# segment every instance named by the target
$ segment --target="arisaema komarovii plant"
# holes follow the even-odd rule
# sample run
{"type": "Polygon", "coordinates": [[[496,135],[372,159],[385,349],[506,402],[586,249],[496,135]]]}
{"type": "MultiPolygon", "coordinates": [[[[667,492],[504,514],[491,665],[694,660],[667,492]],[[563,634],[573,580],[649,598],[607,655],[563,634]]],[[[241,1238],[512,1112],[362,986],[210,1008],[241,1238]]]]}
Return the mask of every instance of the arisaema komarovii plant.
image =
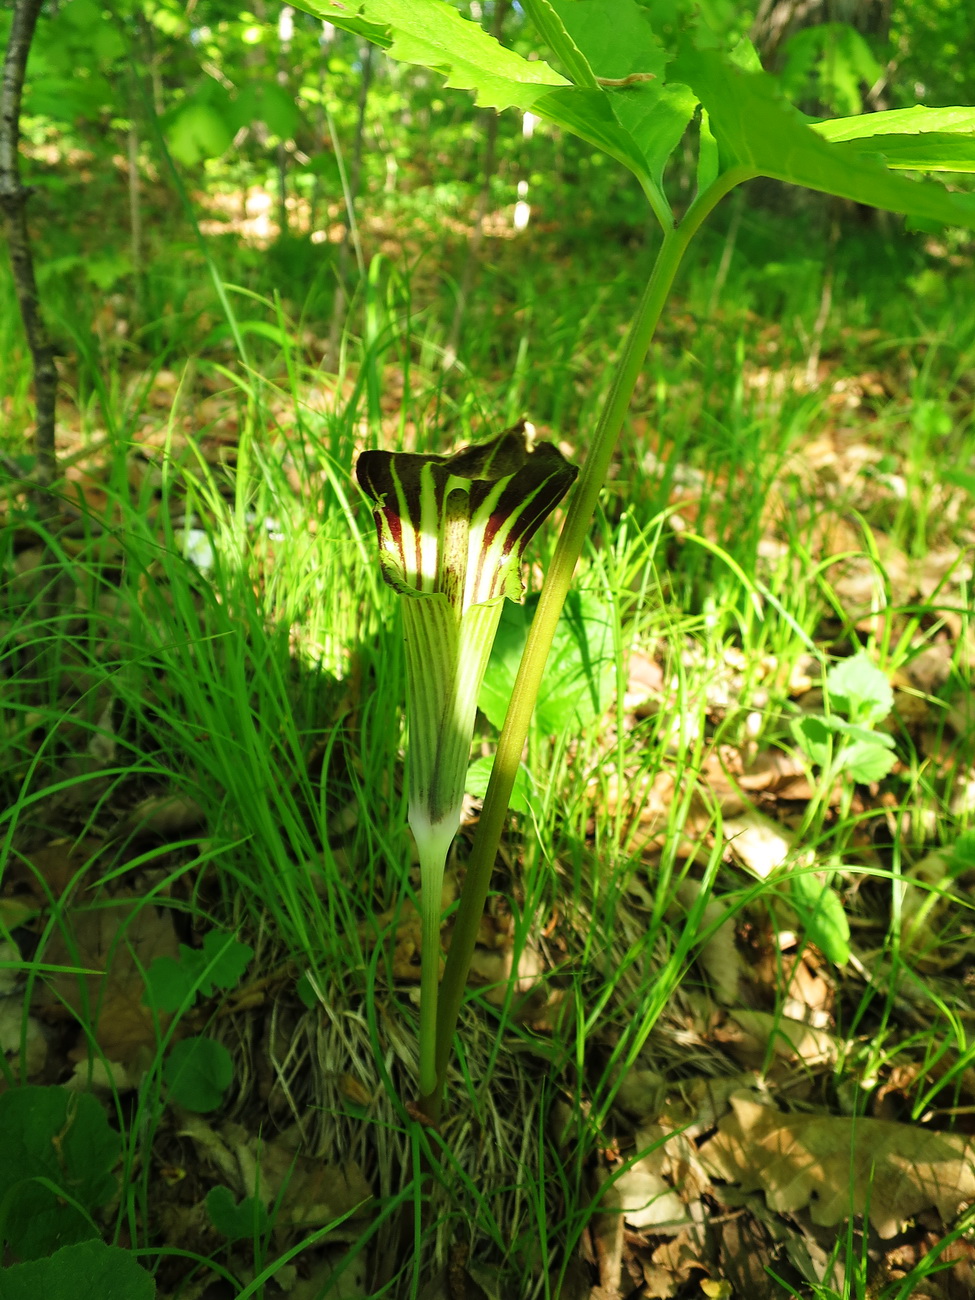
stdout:
{"type": "Polygon", "coordinates": [[[420,1090],[425,1099],[436,1094],[436,1017],[440,959],[441,896],[447,853],[459,827],[478,696],[505,598],[520,599],[523,593],[520,566],[525,547],[578,473],[550,443],[533,444],[531,427],[523,423],[489,441],[465,448],[451,456],[365,451],[355,466],[359,483],[374,505],[383,575],[401,596],[407,660],[409,743],[409,820],[419,853],[421,876],[421,919],[420,1090]]]}
{"type": "Polygon", "coordinates": [[[456,1021],[511,792],[555,629],[639,374],[684,252],[703,222],[728,191],[756,177],[772,178],[905,215],[916,223],[975,227],[975,197],[918,176],[922,172],[975,172],[975,109],[916,107],[824,121],[809,120],[784,98],[775,79],[763,71],[752,44],[729,33],[716,16],[728,8],[674,0],[522,0],[522,7],[548,60],[526,58],[502,45],[445,0],[345,0],[302,0],[308,11],[377,43],[393,57],[444,73],[450,86],[471,89],[479,106],[529,110],[605,151],[634,174],[663,232],[655,263],[629,328],[575,489],[528,637],[486,793],[441,986],[437,1020],[434,1087],[427,1067],[421,1087],[424,1112],[437,1114],[456,1021]],[[674,211],[664,185],[665,164],[688,132],[697,155],[697,193],[683,212],[674,211]]]}

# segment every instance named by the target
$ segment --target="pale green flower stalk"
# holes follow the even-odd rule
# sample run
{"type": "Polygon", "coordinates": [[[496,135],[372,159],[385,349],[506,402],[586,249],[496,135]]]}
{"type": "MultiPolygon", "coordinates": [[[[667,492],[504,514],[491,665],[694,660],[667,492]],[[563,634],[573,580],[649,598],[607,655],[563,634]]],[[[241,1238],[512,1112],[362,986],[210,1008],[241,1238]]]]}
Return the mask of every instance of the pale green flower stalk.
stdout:
{"type": "Polygon", "coordinates": [[[487,442],[466,447],[451,456],[366,451],[356,465],[357,480],[374,505],[384,579],[401,594],[407,657],[409,744],[409,822],[419,851],[421,878],[420,1096],[432,1094],[436,1083],[435,1040],[439,974],[442,881],[449,848],[459,826],[477,701],[505,597],[522,598],[521,560],[528,542],[571,484],[577,472],[551,443],[532,444],[532,426],[522,423],[487,442]]]}

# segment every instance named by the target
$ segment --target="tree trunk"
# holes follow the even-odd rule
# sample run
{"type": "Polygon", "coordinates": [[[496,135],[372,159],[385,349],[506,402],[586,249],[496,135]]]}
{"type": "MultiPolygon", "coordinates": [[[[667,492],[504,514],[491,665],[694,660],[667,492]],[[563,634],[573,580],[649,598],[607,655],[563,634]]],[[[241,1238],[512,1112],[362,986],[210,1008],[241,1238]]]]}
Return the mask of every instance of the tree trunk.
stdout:
{"type": "MultiPolygon", "coordinates": [[[[443,369],[451,369],[455,364],[460,343],[465,313],[479,263],[484,234],[484,224],[490,201],[490,188],[496,166],[496,149],[499,114],[495,109],[489,109],[480,114],[484,129],[484,148],[482,158],[482,182],[477,204],[465,262],[462,271],[454,313],[443,355],[443,369]]],[[[509,6],[509,0],[496,0],[491,33],[500,42],[505,17],[509,6]]]]}
{"type": "MultiPolygon", "coordinates": [[[[364,147],[364,131],[369,88],[372,78],[374,45],[366,43],[363,53],[356,134],[351,163],[345,183],[346,218],[344,235],[339,247],[336,263],[337,284],[324,362],[325,370],[332,372],[337,371],[340,339],[349,297],[347,286],[349,270],[350,245],[355,244],[361,274],[363,270],[356,229],[354,207],[359,187],[364,147]]],[[[333,142],[338,146],[337,136],[333,133],[333,142]]]]}
{"type": "Polygon", "coordinates": [[[893,0],[761,0],[751,30],[751,38],[762,57],[763,64],[773,71],[779,66],[781,50],[787,40],[801,29],[829,22],[846,22],[863,35],[886,41],[889,32],[893,0]]]}
{"type": "Polygon", "coordinates": [[[57,477],[55,441],[55,410],[58,378],[53,349],[40,308],[25,209],[30,192],[21,182],[19,160],[20,116],[25,70],[42,0],[14,0],[13,17],[0,85],[0,203],[9,250],[15,288],[33,363],[36,409],[35,456],[35,499],[40,514],[45,518],[54,511],[50,490],[57,477]]]}

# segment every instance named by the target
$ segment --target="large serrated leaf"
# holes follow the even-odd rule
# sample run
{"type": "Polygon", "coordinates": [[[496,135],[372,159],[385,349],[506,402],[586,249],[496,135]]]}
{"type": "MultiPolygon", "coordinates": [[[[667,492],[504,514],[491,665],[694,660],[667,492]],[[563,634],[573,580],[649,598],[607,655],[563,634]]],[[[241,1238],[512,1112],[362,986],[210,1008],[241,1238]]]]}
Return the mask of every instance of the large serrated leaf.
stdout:
{"type": "Polygon", "coordinates": [[[49,1257],[0,1269],[0,1300],[131,1300],[152,1300],[156,1293],[155,1281],[129,1251],[95,1240],[64,1246],[49,1257]]]}
{"type": "MultiPolygon", "coordinates": [[[[572,6],[582,12],[582,32],[595,34],[602,68],[616,68],[618,63],[605,55],[614,42],[641,66],[622,71],[652,74],[653,80],[606,91],[598,86],[587,56],[560,19],[564,8],[546,0],[537,0],[527,8],[541,35],[574,78],[571,82],[543,61],[524,59],[462,16],[444,0],[356,0],[345,6],[323,0],[304,0],[300,7],[347,30],[366,36],[400,60],[441,71],[450,86],[475,91],[478,106],[530,110],[603,150],[633,172],[652,190],[658,216],[670,215],[659,184],[665,163],[686,128],[698,101],[685,85],[664,85],[662,53],[635,3],[627,9],[631,25],[639,20],[639,42],[622,41],[613,22],[605,31],[608,0],[590,0],[572,6]]],[[[569,19],[574,33],[577,14],[569,19]]]]}
{"type": "Polygon", "coordinates": [[[971,135],[975,134],[975,108],[967,107],[927,108],[923,106],[885,111],[810,123],[813,129],[830,143],[870,138],[879,135],[924,135],[933,133],[971,135]]]}
{"type": "Polygon", "coordinates": [[[536,102],[533,111],[599,148],[639,176],[648,173],[646,160],[629,133],[622,127],[613,111],[606,91],[564,87],[548,93],[536,102]]]}
{"type": "Polygon", "coordinates": [[[567,79],[540,60],[529,61],[504,46],[444,0],[354,0],[345,6],[322,0],[303,0],[299,7],[342,28],[365,35],[388,50],[391,57],[406,63],[429,67],[445,75],[447,86],[475,91],[476,103],[481,107],[532,109],[538,99],[555,86],[568,84],[567,79]]]}
{"type": "Polygon", "coordinates": [[[550,0],[571,37],[599,78],[625,80],[632,75],[651,78],[604,90],[611,112],[645,159],[645,169],[659,185],[667,159],[684,134],[698,101],[686,85],[666,85],[666,54],[649,23],[647,11],[633,0],[550,0]]]}
{"type": "Polygon", "coordinates": [[[963,134],[938,133],[923,136],[891,135],[877,135],[861,141],[840,142],[833,147],[839,151],[855,153],[858,158],[875,154],[889,169],[967,173],[975,171],[975,137],[963,134]]]}
{"type": "Polygon", "coordinates": [[[597,86],[596,76],[587,56],[573,39],[566,25],[562,11],[564,6],[554,4],[551,0],[522,0],[524,9],[536,30],[562,65],[575,85],[585,88],[593,88],[597,86]]]}
{"type": "Polygon", "coordinates": [[[115,1191],[116,1181],[112,1171],[122,1144],[118,1134],[110,1128],[101,1105],[90,1095],[69,1094],[60,1088],[31,1085],[11,1089],[0,1096],[0,1200],[7,1198],[2,1234],[21,1258],[29,1259],[44,1255],[62,1244],[76,1242],[97,1235],[86,1212],[105,1203],[115,1191]]]}
{"type": "Polygon", "coordinates": [[[898,169],[967,172],[975,171],[975,108],[960,107],[934,108],[916,106],[909,109],[893,110],[811,123],[812,129],[823,138],[840,147],[858,148],[863,152],[880,154],[887,167],[898,169]]]}
{"type": "Polygon", "coordinates": [[[686,43],[671,68],[672,76],[689,85],[708,111],[712,129],[719,144],[725,169],[736,166],[754,175],[762,175],[924,220],[975,227],[975,196],[949,193],[935,183],[909,180],[892,172],[867,151],[834,148],[815,131],[781,93],[774,79],[765,73],[740,71],[714,51],[696,49],[686,43]]]}

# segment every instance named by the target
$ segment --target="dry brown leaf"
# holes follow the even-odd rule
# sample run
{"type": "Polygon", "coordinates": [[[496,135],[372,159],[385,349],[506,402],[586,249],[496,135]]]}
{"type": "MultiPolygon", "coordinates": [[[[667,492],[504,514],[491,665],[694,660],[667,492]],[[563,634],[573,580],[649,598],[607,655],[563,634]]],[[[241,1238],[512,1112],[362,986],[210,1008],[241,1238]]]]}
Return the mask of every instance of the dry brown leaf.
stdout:
{"type": "MultiPolygon", "coordinates": [[[[826,1028],[834,1024],[833,1009],[835,998],[835,990],[822,966],[817,966],[812,951],[807,949],[799,958],[790,953],[782,957],[783,969],[789,973],[781,1010],[783,1015],[820,1029],[826,1028]]],[[[779,931],[779,942],[782,947],[788,946],[784,941],[791,936],[789,932],[779,931]]]]}
{"type": "Polygon", "coordinates": [[[102,841],[92,837],[79,842],[64,838],[51,841],[48,845],[25,856],[11,856],[3,874],[4,893],[28,893],[42,906],[49,905],[50,898],[60,900],[73,881],[80,881],[87,869],[93,867],[104,848],[102,841]]]}
{"type": "MultiPolygon", "coordinates": [[[[599,1274],[600,1290],[608,1295],[617,1294],[621,1283],[624,1239],[624,1221],[621,1212],[623,1196],[616,1181],[600,1198],[599,1209],[592,1217],[590,1229],[599,1274]]],[[[603,1168],[597,1171],[598,1182],[604,1186],[610,1174],[603,1168]]]]}
{"type": "Polygon", "coordinates": [[[238,1124],[229,1121],[216,1130],[198,1116],[186,1115],[180,1133],[192,1140],[200,1153],[216,1166],[221,1180],[226,1182],[237,1196],[258,1196],[264,1205],[279,1204],[282,1223],[307,1227],[321,1226],[343,1215],[366,1207],[373,1194],[356,1162],[332,1163],[302,1154],[299,1149],[300,1136],[294,1129],[288,1130],[269,1142],[263,1142],[238,1124]]]}
{"type": "Polygon", "coordinates": [[[663,1076],[653,1069],[636,1064],[623,1075],[616,1093],[615,1103],[629,1115],[639,1118],[657,1117],[666,1094],[667,1086],[663,1076]]]}
{"type": "Polygon", "coordinates": [[[952,876],[953,863],[949,853],[934,850],[918,861],[904,876],[904,892],[901,908],[901,943],[904,951],[911,954],[913,962],[919,969],[929,972],[945,969],[957,963],[963,955],[958,943],[946,942],[945,932],[959,913],[958,886],[970,881],[973,873],[968,870],[952,876]]]}
{"type": "Polygon", "coordinates": [[[839,1041],[824,1030],[796,1020],[757,1010],[737,1009],[730,1013],[763,1055],[769,1042],[776,1056],[789,1061],[801,1061],[808,1065],[832,1063],[838,1059],[839,1041]]]}
{"type": "Polygon", "coordinates": [[[603,1196],[602,1202],[608,1211],[619,1213],[632,1228],[649,1229],[659,1235],[672,1235],[690,1222],[685,1205],[661,1173],[665,1158],[663,1151],[658,1147],[621,1174],[603,1196]]]}
{"type": "Polygon", "coordinates": [[[167,795],[146,797],[132,809],[123,825],[123,829],[141,835],[159,836],[164,839],[177,838],[203,827],[206,819],[204,811],[196,801],[185,795],[167,795]]]}
{"type": "MultiPolygon", "coordinates": [[[[713,931],[703,944],[696,958],[707,974],[715,998],[724,1005],[733,1005],[740,1000],[740,981],[745,972],[744,963],[736,945],[735,912],[721,901],[712,897],[706,904],[701,917],[700,931],[713,931]]],[[[686,910],[690,911],[701,890],[700,882],[688,878],[678,888],[678,898],[686,910]]]]}
{"type": "Polygon", "coordinates": [[[708,1267],[703,1258],[705,1252],[696,1238],[699,1234],[692,1229],[684,1229],[671,1239],[664,1242],[653,1251],[651,1266],[644,1265],[644,1270],[648,1287],[655,1287],[647,1293],[652,1296],[669,1297],[675,1295],[678,1287],[686,1284],[693,1270],[707,1271],[708,1267]],[[668,1280],[674,1284],[668,1289],[668,1280]]]}
{"type": "Polygon", "coordinates": [[[723,824],[724,835],[731,851],[755,876],[764,880],[777,868],[784,864],[792,850],[794,837],[790,830],[752,808],[748,808],[738,816],[725,820],[723,824]]]}
{"type": "Polygon", "coordinates": [[[36,1078],[43,1069],[47,1059],[48,1043],[40,1024],[33,1016],[28,1016],[25,1025],[23,998],[13,995],[0,998],[0,1050],[9,1062],[18,1062],[23,1039],[26,1055],[26,1069],[28,1078],[36,1078]]]}
{"type": "Polygon", "coordinates": [[[664,694],[665,683],[663,670],[658,662],[644,651],[635,649],[630,652],[628,663],[627,682],[623,702],[625,711],[629,713],[652,713],[659,705],[664,694]]]}
{"type": "MultiPolygon", "coordinates": [[[[513,968],[515,955],[512,949],[504,951],[475,948],[469,969],[469,981],[473,986],[486,985],[484,995],[487,1001],[496,1006],[502,1006],[509,995],[509,985],[514,975],[514,992],[518,1001],[538,991],[544,967],[538,950],[527,942],[517,955],[517,969],[513,968]]],[[[539,1014],[538,998],[532,998],[529,1012],[522,1008],[522,1014],[539,1014]]]]}
{"type": "Polygon", "coordinates": [[[757,754],[747,770],[737,780],[741,789],[748,791],[764,791],[777,792],[785,785],[797,779],[804,777],[805,769],[797,751],[765,750],[757,754]]]}
{"type": "MultiPolygon", "coordinates": [[[[46,963],[80,968],[97,973],[85,975],[53,974],[35,991],[34,1008],[51,1020],[94,1017],[94,1037],[108,1060],[128,1066],[149,1064],[145,1057],[155,1051],[158,1035],[153,1013],[143,1002],[144,984],[141,971],[147,969],[155,958],[162,956],[177,957],[179,951],[171,914],[128,895],[118,897],[109,904],[72,911],[66,915],[39,956],[46,963]]],[[[81,1034],[78,1048],[68,1055],[75,1061],[91,1053],[87,1037],[81,1034]]],[[[156,1020],[165,1023],[169,1017],[160,1013],[156,1020]]]]}
{"type": "Polygon", "coordinates": [[[771,1262],[770,1242],[760,1222],[751,1214],[743,1213],[727,1218],[717,1226],[720,1249],[721,1270],[732,1285],[732,1295],[750,1300],[781,1300],[781,1285],[769,1275],[765,1265],[771,1262]]]}
{"type": "Polygon", "coordinates": [[[929,644],[904,665],[903,673],[909,683],[926,694],[935,695],[948,680],[951,674],[954,649],[950,641],[946,640],[929,644]]]}
{"type": "Polygon", "coordinates": [[[813,1223],[832,1227],[854,1214],[865,1214],[883,1239],[899,1233],[905,1221],[924,1210],[934,1206],[946,1223],[952,1221],[963,1205],[975,1199],[975,1148],[962,1138],[912,1125],[873,1119],[818,1115],[787,1115],[740,1095],[731,1098],[733,1113],[720,1121],[718,1134],[703,1145],[699,1158],[712,1174],[749,1190],[762,1190],[770,1208],[783,1214],[809,1206],[813,1223]]]}

